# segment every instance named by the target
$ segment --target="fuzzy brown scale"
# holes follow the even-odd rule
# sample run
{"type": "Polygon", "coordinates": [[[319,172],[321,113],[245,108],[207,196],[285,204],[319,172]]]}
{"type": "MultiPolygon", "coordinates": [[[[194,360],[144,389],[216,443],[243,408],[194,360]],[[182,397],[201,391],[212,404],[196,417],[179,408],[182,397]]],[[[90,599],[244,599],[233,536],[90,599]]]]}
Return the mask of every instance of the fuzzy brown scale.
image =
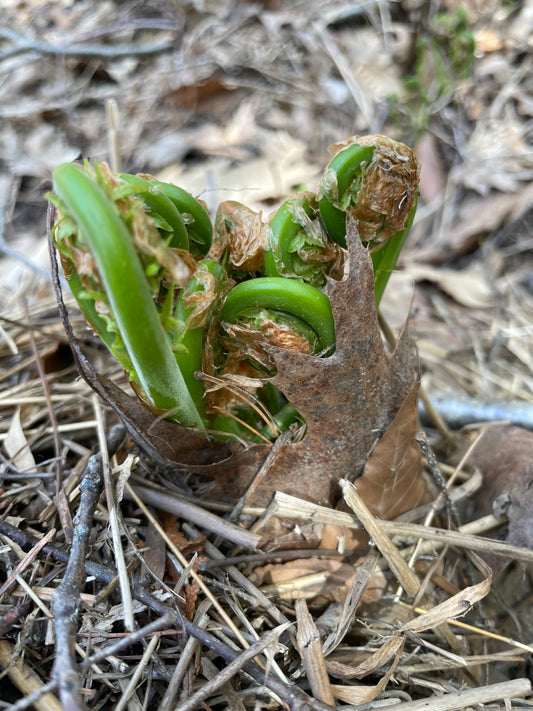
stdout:
{"type": "Polygon", "coordinates": [[[361,184],[356,203],[349,206],[348,211],[356,221],[360,237],[363,242],[370,242],[373,251],[381,246],[391,237],[404,227],[408,215],[414,205],[419,181],[420,168],[414,152],[407,146],[386,136],[380,135],[371,135],[359,137],[354,137],[330,146],[328,150],[334,154],[355,143],[362,146],[374,146],[375,150],[371,161],[361,171],[361,184]]]}

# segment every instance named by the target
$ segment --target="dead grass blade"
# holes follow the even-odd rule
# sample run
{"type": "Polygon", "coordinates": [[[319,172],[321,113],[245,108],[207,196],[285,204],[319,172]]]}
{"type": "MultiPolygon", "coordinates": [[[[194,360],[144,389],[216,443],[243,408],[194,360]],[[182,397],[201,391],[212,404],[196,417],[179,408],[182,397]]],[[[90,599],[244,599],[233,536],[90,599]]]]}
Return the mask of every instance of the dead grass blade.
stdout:
{"type": "Polygon", "coordinates": [[[295,609],[297,620],[297,633],[296,638],[298,650],[314,697],[333,706],[335,702],[329,679],[320,639],[320,634],[310,614],[304,599],[298,599],[295,605],[295,609]]]}
{"type": "Polygon", "coordinates": [[[326,640],[323,646],[323,651],[324,655],[328,655],[339,645],[352,623],[362,597],[371,579],[378,560],[378,553],[376,549],[371,549],[360,566],[358,568],[349,590],[340,615],[336,628],[326,640]]]}
{"type": "MultiPolygon", "coordinates": [[[[434,628],[443,623],[451,619],[462,616],[468,612],[474,604],[485,597],[489,593],[492,580],[492,574],[490,569],[479,557],[475,556],[474,561],[477,566],[486,577],[481,582],[466,588],[423,614],[419,617],[406,622],[400,627],[400,631],[408,631],[414,633],[419,633],[430,628],[434,628]]],[[[474,558],[474,554],[469,554],[474,558]]]]}
{"type": "Polygon", "coordinates": [[[395,635],[384,642],[376,652],[370,656],[356,667],[337,662],[327,662],[327,670],[334,676],[338,678],[345,679],[355,678],[360,679],[374,672],[389,661],[393,657],[403,648],[405,641],[403,637],[399,635],[395,635]]]}
{"type": "Polygon", "coordinates": [[[420,587],[419,580],[410,568],[379,522],[374,517],[360,496],[355,486],[346,480],[340,481],[344,499],[353,511],[384,557],[401,585],[405,590],[408,596],[415,597],[420,587]]]}
{"type": "Polygon", "coordinates": [[[376,685],[366,685],[348,686],[332,685],[333,692],[336,698],[346,703],[355,705],[367,703],[372,701],[385,689],[399,662],[403,648],[403,639],[398,648],[394,659],[390,667],[376,685]]]}

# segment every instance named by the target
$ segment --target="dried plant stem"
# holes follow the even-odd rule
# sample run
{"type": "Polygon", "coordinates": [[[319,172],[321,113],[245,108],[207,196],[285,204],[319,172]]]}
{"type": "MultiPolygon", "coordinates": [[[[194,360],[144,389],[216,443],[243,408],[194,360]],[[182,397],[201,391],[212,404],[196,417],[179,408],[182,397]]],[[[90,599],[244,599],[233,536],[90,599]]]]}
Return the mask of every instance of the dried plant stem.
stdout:
{"type": "MultiPolygon", "coordinates": [[[[125,637],[99,650],[89,657],[83,660],[79,666],[80,670],[86,669],[112,657],[126,648],[139,642],[139,641],[160,630],[171,625],[174,621],[175,617],[173,613],[163,616],[148,625],[125,637]]],[[[57,687],[57,682],[54,679],[45,685],[39,687],[33,692],[13,705],[10,711],[21,711],[33,705],[40,710],[39,703],[39,699],[46,693],[53,692],[57,687]]],[[[51,706],[45,706],[45,711],[55,711],[51,706]]]]}
{"type": "MultiPolygon", "coordinates": [[[[266,612],[278,624],[282,624],[288,621],[287,617],[281,612],[277,606],[273,604],[265,594],[260,590],[234,565],[229,565],[224,569],[228,576],[234,580],[234,582],[254,598],[256,607],[266,612]]],[[[206,540],[204,544],[204,548],[207,555],[213,560],[222,562],[226,560],[225,556],[221,553],[215,545],[206,540]]],[[[185,533],[193,538],[197,538],[200,534],[199,530],[190,524],[184,524],[183,528],[185,533]]]]}
{"type": "Polygon", "coordinates": [[[531,682],[527,679],[523,678],[510,681],[493,684],[473,689],[467,689],[438,697],[432,697],[406,703],[395,704],[387,707],[387,711],[458,711],[479,704],[488,703],[501,699],[521,698],[531,694],[531,682]]]}
{"type": "MultiPolygon", "coordinates": [[[[455,531],[399,521],[384,521],[379,521],[379,526],[390,536],[397,535],[410,538],[420,538],[430,541],[438,542],[442,545],[451,545],[480,552],[486,552],[494,555],[506,557],[529,563],[533,562],[533,549],[511,545],[499,540],[481,537],[463,532],[463,528],[468,532],[470,524],[455,531]]],[[[271,508],[269,514],[285,518],[312,520],[317,523],[328,523],[354,529],[361,529],[361,524],[357,517],[345,512],[337,511],[308,502],[289,495],[277,492],[271,508]]]]}
{"type": "MultiPolygon", "coordinates": [[[[67,565],[62,581],[58,587],[54,598],[53,609],[55,619],[56,655],[52,674],[58,685],[61,702],[66,711],[78,711],[85,708],[81,698],[79,677],[74,648],[78,614],[81,604],[80,591],[84,578],[89,536],[93,514],[102,490],[102,455],[95,455],[90,458],[83,480],[80,485],[80,501],[78,511],[74,521],[74,531],[71,549],[68,556],[67,565]]],[[[114,453],[124,438],[124,427],[118,426],[111,430],[107,447],[114,453]]]]}
{"type": "Polygon", "coordinates": [[[154,636],[146,648],[141,659],[122,694],[121,698],[115,707],[113,711],[124,711],[124,710],[135,691],[144,669],[150,661],[151,658],[154,653],[156,648],[159,643],[159,637],[154,636]]]}
{"type": "Polygon", "coordinates": [[[0,588],[0,602],[4,594],[9,591],[16,581],[16,576],[23,572],[35,558],[43,547],[55,537],[56,529],[51,529],[22,559],[18,564],[15,569],[7,578],[0,588]]]}
{"type": "MultiPolygon", "coordinates": [[[[216,515],[165,489],[151,486],[144,486],[135,482],[135,491],[139,498],[146,504],[153,505],[168,513],[174,514],[194,523],[246,549],[255,550],[260,540],[260,536],[245,529],[229,522],[216,515]]],[[[126,488],[126,495],[131,496],[134,489],[126,488]]]]}
{"type": "Polygon", "coordinates": [[[377,521],[359,495],[354,485],[345,480],[340,480],[341,487],[345,501],[352,509],[384,557],[403,588],[410,597],[414,597],[418,592],[420,585],[419,580],[409,567],[389,537],[383,529],[381,522],[377,521]]]}
{"type": "Polygon", "coordinates": [[[120,125],[119,112],[117,101],[114,99],[108,99],[106,106],[106,112],[108,139],[108,146],[110,157],[110,162],[111,170],[117,173],[121,171],[120,125]]]}
{"type": "Polygon", "coordinates": [[[126,629],[131,633],[134,629],[133,607],[126,563],[122,546],[120,529],[119,512],[111,476],[111,469],[105,435],[105,430],[100,400],[95,393],[92,398],[95,415],[102,462],[102,473],[112,538],[112,544],[115,557],[124,612],[124,622],[126,629]]]}
{"type": "Polygon", "coordinates": [[[253,493],[267,474],[275,459],[281,450],[293,437],[291,430],[286,430],[277,438],[251,482],[246,491],[239,501],[238,501],[230,515],[230,521],[238,520],[246,504],[247,498],[253,498],[253,493]]]}
{"type": "MultiPolygon", "coordinates": [[[[230,682],[226,682],[221,688],[221,692],[224,696],[227,704],[227,708],[233,711],[246,711],[246,707],[240,697],[234,689],[230,682]]],[[[207,656],[202,659],[202,674],[210,681],[218,676],[219,670],[215,665],[207,656]]]]}
{"type": "Polygon", "coordinates": [[[335,705],[335,700],[332,692],[321,644],[320,635],[307,606],[306,602],[303,598],[296,601],[295,608],[297,620],[297,645],[313,696],[333,706],[335,705]]]}
{"type": "Polygon", "coordinates": [[[141,509],[145,515],[155,528],[168,547],[176,557],[184,569],[189,568],[188,573],[198,585],[204,594],[210,601],[224,621],[232,631],[239,642],[244,649],[248,648],[249,644],[240,632],[219,602],[209,589],[203,580],[190,565],[190,563],[173,542],[160,524],[150,512],[127,482],[125,488],[130,496],[141,509]]]}
{"type": "MultiPolygon", "coordinates": [[[[503,642],[531,654],[533,653],[533,646],[525,644],[506,636],[495,633],[485,629],[474,626],[456,619],[449,619],[445,622],[470,632],[476,634],[503,642]]],[[[421,615],[427,612],[424,608],[416,607],[400,602],[399,604],[406,607],[421,615]]]]}
{"type": "Polygon", "coordinates": [[[379,554],[376,548],[370,549],[363,562],[357,569],[356,574],[348,592],[342,611],[335,628],[325,641],[323,647],[323,653],[326,655],[331,653],[340,643],[348,631],[354,619],[358,605],[371,579],[378,561],[379,554]]]}
{"type": "Polygon", "coordinates": [[[15,649],[5,640],[0,640],[0,667],[7,670],[7,674],[13,683],[26,698],[31,694],[34,698],[33,705],[37,711],[62,711],[62,707],[57,698],[50,693],[49,685],[44,686],[38,677],[24,661],[22,657],[15,658],[15,649]]]}
{"type": "MultiPolygon", "coordinates": [[[[29,329],[29,333],[30,341],[46,402],[51,427],[53,431],[53,435],[55,458],[54,466],[56,478],[56,496],[60,495],[62,475],[61,437],[58,428],[57,418],[51,398],[51,394],[43,364],[36,342],[33,329],[29,329]]],[[[26,320],[30,319],[26,305],[26,320]]]]}
{"type": "MultiPolygon", "coordinates": [[[[185,645],[171,678],[167,686],[164,696],[159,705],[159,711],[171,711],[179,688],[187,669],[200,645],[199,641],[194,637],[190,637],[185,645]]],[[[194,622],[200,629],[205,629],[209,620],[208,611],[211,605],[211,600],[205,599],[197,606],[194,622]]]]}

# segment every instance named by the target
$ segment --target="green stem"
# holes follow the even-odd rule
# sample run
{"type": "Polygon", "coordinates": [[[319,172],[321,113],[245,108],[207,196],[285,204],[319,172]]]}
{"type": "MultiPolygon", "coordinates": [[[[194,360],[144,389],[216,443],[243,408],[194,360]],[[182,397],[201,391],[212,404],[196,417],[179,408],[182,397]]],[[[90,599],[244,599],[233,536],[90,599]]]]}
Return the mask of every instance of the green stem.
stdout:
{"type": "Polygon", "coordinates": [[[375,299],[376,307],[378,307],[391,274],[394,269],[402,249],[408,236],[413,223],[417,207],[417,198],[407,217],[404,228],[389,238],[383,247],[372,253],[372,258],[374,271],[375,289],[375,299]]]}
{"type": "Polygon", "coordinates": [[[186,288],[182,290],[178,298],[175,311],[175,317],[178,322],[185,325],[185,331],[179,342],[179,347],[175,349],[175,356],[185,381],[192,396],[203,416],[205,416],[205,392],[204,383],[195,377],[194,373],[202,370],[202,356],[206,326],[206,321],[209,321],[209,314],[201,325],[189,328],[187,323],[194,319],[195,306],[186,303],[193,293],[206,292],[206,283],[201,277],[202,272],[213,277],[214,281],[212,292],[208,297],[214,302],[218,292],[217,285],[221,284],[226,276],[224,268],[217,261],[210,259],[205,259],[198,262],[196,274],[191,277],[186,288]]]}
{"type": "Polygon", "coordinates": [[[145,188],[153,195],[161,194],[170,200],[177,209],[181,216],[189,216],[184,221],[191,240],[197,245],[201,254],[205,256],[211,245],[213,233],[213,229],[209,215],[201,203],[189,193],[181,188],[155,179],[147,180],[138,176],[127,174],[120,174],[119,177],[123,182],[140,185],[144,183],[145,188]]]}
{"type": "Polygon", "coordinates": [[[129,231],[116,206],[83,169],[75,164],[64,164],[55,169],[53,175],[54,189],[78,227],[82,239],[86,241],[96,262],[109,302],[110,308],[129,356],[135,369],[135,376],[150,400],[157,409],[174,411],[172,417],[187,426],[203,426],[202,421],[177,364],[168,338],[162,326],[140,261],[134,247],[129,231]]]}

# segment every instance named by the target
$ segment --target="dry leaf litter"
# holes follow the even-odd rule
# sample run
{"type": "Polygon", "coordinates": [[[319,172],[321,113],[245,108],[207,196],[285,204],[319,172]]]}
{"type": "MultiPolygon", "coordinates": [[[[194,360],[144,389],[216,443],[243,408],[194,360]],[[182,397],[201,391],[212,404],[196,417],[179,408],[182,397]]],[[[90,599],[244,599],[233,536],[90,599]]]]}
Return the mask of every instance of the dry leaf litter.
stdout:
{"type": "MultiPolygon", "coordinates": [[[[60,709],[60,697],[80,709],[398,708],[403,709],[517,708],[531,703],[531,529],[528,503],[531,474],[532,380],[531,183],[533,156],[530,143],[532,13],[527,3],[462,3],[476,45],[468,72],[453,64],[449,36],[462,37],[456,3],[381,2],[320,4],[292,2],[77,3],[73,2],[4,2],[0,42],[0,141],[2,214],[0,284],[0,708],[60,709]],[[400,481],[389,473],[414,455],[413,434],[424,457],[424,498],[406,487],[411,503],[399,519],[377,493],[341,480],[342,507],[321,506],[299,499],[297,491],[276,495],[268,507],[245,505],[235,521],[223,500],[202,496],[193,475],[176,480],[165,468],[142,457],[114,414],[76,374],[50,284],[44,199],[53,166],[82,154],[121,163],[126,170],[155,172],[203,197],[213,212],[222,199],[269,211],[298,186],[314,186],[329,144],[347,135],[383,132],[415,146],[423,165],[420,206],[414,232],[384,297],[382,325],[390,340],[398,337],[406,317],[418,347],[426,435],[417,425],[413,400],[393,431],[376,445],[363,475],[385,487],[400,481]],[[452,34],[436,23],[439,13],[455,21],[452,34]],[[427,39],[422,62],[416,62],[417,38],[427,39]]],[[[73,327],[92,366],[124,388],[124,379],[70,304],[73,327]]]]}

